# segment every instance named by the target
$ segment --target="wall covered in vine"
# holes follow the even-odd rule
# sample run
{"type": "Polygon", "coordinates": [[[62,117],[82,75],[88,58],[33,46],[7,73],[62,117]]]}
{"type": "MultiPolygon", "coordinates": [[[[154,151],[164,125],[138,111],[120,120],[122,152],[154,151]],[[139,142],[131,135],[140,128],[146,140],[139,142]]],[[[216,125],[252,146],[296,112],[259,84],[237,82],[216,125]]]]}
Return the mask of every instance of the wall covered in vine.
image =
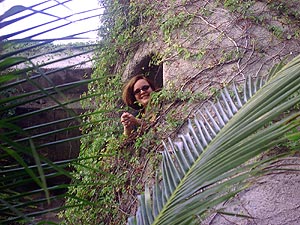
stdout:
{"type": "MultiPolygon", "coordinates": [[[[161,175],[156,173],[161,158],[162,140],[174,137],[183,127],[187,119],[192,117],[198,106],[215,95],[216,91],[233,82],[240,83],[249,77],[265,76],[273,66],[283,60],[289,60],[300,53],[300,24],[299,6],[296,1],[272,1],[210,0],[206,1],[186,0],[153,1],[147,0],[118,1],[114,0],[101,0],[105,10],[99,33],[103,47],[96,55],[95,69],[92,78],[96,80],[89,86],[89,92],[95,96],[82,102],[89,115],[85,119],[93,124],[81,128],[83,133],[87,135],[81,141],[80,157],[92,157],[88,165],[78,165],[75,169],[76,176],[83,181],[82,185],[70,189],[69,193],[76,193],[77,198],[92,202],[91,204],[67,209],[61,215],[68,224],[125,224],[128,216],[133,215],[137,208],[137,195],[143,191],[145,184],[152,184],[155,177],[161,175]],[[154,121],[146,117],[147,125],[130,137],[123,136],[120,118],[121,112],[130,111],[121,101],[122,85],[127,78],[141,72],[153,77],[164,88],[152,97],[150,115],[158,115],[154,121]]],[[[70,197],[65,205],[76,205],[78,200],[70,197]]]]}

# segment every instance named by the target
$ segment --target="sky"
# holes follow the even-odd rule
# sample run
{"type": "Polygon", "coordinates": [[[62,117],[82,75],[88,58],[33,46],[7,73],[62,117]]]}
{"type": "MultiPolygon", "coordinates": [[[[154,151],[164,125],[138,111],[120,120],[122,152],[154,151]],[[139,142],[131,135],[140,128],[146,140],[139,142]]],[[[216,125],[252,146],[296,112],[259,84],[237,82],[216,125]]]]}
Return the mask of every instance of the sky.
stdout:
{"type": "MultiPolygon", "coordinates": [[[[69,17],[62,21],[47,25],[42,28],[38,28],[28,32],[13,37],[14,39],[19,38],[23,38],[51,28],[59,25],[68,23],[72,21],[72,24],[47,33],[42,35],[37,36],[33,39],[57,38],[66,36],[90,30],[93,30],[98,28],[100,24],[99,16],[80,22],[74,22],[74,21],[84,17],[102,14],[102,10],[98,3],[98,0],[5,0],[0,3],[0,15],[1,15],[13,6],[18,5],[22,5],[26,7],[29,7],[39,3],[47,2],[33,8],[37,10],[41,10],[57,4],[57,2],[64,3],[65,6],[61,6],[61,5],[45,11],[46,13],[61,17],[64,17],[69,15],[73,15],[76,13],[92,9],[97,9],[97,10],[87,13],[80,15],[69,17]]],[[[39,13],[35,15],[18,22],[14,24],[9,25],[5,27],[0,29],[0,36],[7,34],[30,27],[46,22],[56,20],[55,16],[45,15],[39,13]]],[[[97,38],[97,32],[95,31],[84,34],[78,37],[85,37],[92,38],[89,40],[95,41],[97,38]]],[[[4,21],[12,19],[19,16],[28,14],[33,12],[30,10],[26,10],[26,11],[10,17],[4,21]]],[[[72,42],[76,42],[76,40],[70,40],[66,41],[59,41],[65,43],[72,42]]],[[[80,41],[89,41],[87,40],[77,40],[80,41]]]]}

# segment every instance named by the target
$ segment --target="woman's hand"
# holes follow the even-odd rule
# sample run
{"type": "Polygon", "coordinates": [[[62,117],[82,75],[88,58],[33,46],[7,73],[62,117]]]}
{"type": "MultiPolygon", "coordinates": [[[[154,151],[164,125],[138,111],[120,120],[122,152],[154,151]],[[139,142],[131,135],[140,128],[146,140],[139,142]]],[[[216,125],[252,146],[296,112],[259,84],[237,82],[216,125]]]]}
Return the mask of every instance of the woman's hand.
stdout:
{"type": "Polygon", "coordinates": [[[131,114],[127,112],[124,112],[121,116],[121,122],[124,128],[124,134],[127,135],[131,134],[131,133],[134,129],[135,126],[140,126],[140,120],[136,118],[131,114]]]}

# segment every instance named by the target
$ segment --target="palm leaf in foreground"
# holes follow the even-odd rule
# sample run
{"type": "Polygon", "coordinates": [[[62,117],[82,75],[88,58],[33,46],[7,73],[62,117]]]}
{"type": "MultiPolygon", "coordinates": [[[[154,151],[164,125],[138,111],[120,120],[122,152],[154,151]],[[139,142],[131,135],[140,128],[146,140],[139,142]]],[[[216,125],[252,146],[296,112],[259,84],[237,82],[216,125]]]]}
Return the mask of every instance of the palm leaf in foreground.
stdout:
{"type": "Polygon", "coordinates": [[[162,172],[162,182],[157,181],[152,194],[152,201],[150,190],[146,188],[145,193],[139,197],[140,204],[136,216],[128,218],[128,224],[193,224],[211,208],[233,196],[243,188],[249,178],[263,172],[263,160],[250,164],[248,161],[274,146],[287,140],[288,137],[299,137],[299,131],[295,128],[300,125],[299,112],[293,111],[283,118],[282,114],[300,102],[299,94],[300,84],[300,57],[298,56],[284,67],[279,66],[272,71],[273,76],[269,80],[263,79],[250,80],[246,82],[242,97],[237,91],[237,87],[233,85],[233,97],[226,88],[221,93],[220,98],[217,102],[199,110],[198,118],[195,118],[193,122],[189,122],[187,126],[188,130],[186,134],[178,136],[178,141],[169,141],[163,153],[162,172]],[[275,118],[278,122],[273,122],[275,118]]]}
{"type": "MultiPolygon", "coordinates": [[[[79,141],[82,135],[79,131],[79,127],[89,126],[88,122],[82,125],[83,115],[79,114],[83,111],[80,104],[81,97],[70,92],[88,84],[94,80],[75,77],[61,81],[61,72],[80,67],[84,64],[92,61],[91,53],[96,52],[100,45],[96,43],[91,43],[71,45],[53,45],[52,41],[63,40],[84,39],[81,34],[91,32],[91,30],[59,38],[39,39],[39,35],[49,33],[62,27],[66,28],[71,23],[69,19],[76,15],[72,14],[62,17],[47,13],[48,9],[60,7],[69,0],[47,6],[47,0],[35,5],[27,7],[16,5],[0,16],[0,28],[13,27],[18,31],[0,36],[0,184],[0,224],[11,224],[18,221],[34,224],[38,221],[35,217],[48,212],[58,211],[65,206],[52,207],[49,203],[58,202],[62,203],[66,195],[65,190],[71,185],[67,182],[72,179],[74,185],[84,185],[70,173],[72,165],[85,162],[86,158],[68,159],[66,155],[53,157],[58,150],[62,153],[66,152],[75,155],[71,145],[79,141]],[[19,25],[20,21],[38,14],[48,15],[54,19],[39,25],[26,28],[19,25]],[[18,14],[26,10],[30,12],[24,16],[18,14]],[[19,39],[15,37],[20,34],[27,37],[19,39]],[[41,32],[37,28],[41,28],[45,31],[41,32]],[[26,35],[28,30],[32,34],[26,35]],[[42,7],[37,10],[37,6],[42,7]]],[[[78,20],[72,22],[91,19],[91,15],[84,14],[89,11],[76,13],[83,16],[78,20]]],[[[77,198],[80,205],[91,204],[88,202],[77,198]]],[[[86,99],[93,95],[85,95],[86,99]]]]}

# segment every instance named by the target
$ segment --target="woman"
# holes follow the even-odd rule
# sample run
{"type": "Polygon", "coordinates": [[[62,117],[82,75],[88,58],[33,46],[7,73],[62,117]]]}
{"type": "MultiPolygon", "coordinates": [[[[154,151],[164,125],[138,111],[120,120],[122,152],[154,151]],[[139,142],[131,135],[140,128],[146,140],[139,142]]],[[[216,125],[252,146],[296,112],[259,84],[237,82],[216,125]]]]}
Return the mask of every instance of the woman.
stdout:
{"type": "MultiPolygon", "coordinates": [[[[155,88],[153,84],[149,79],[142,75],[138,75],[131,78],[124,87],[123,90],[122,98],[125,103],[125,104],[134,109],[139,110],[140,110],[140,114],[144,114],[146,110],[146,108],[151,96],[150,96],[153,91],[155,91],[155,88]]],[[[121,122],[124,128],[124,135],[130,135],[135,129],[137,127],[141,125],[141,119],[137,118],[130,113],[126,112],[124,112],[121,116],[121,122]]]]}

